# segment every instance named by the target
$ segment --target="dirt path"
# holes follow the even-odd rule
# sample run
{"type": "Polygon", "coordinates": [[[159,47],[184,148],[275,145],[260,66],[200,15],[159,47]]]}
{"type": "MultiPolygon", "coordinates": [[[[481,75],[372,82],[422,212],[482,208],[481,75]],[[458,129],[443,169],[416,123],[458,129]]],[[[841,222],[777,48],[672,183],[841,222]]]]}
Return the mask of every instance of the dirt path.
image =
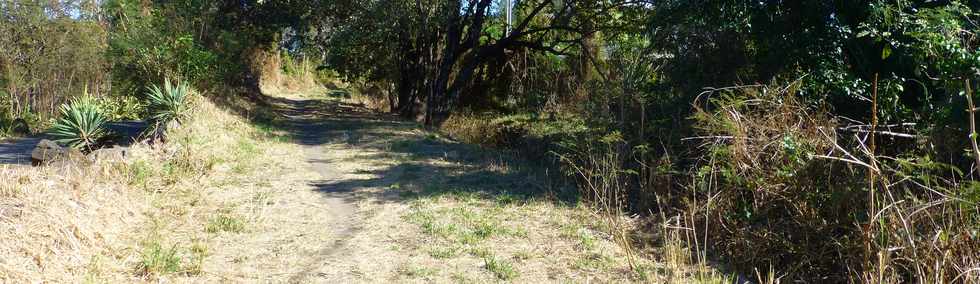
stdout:
{"type": "Polygon", "coordinates": [[[626,254],[608,235],[597,229],[596,217],[585,208],[556,197],[546,173],[513,155],[456,142],[419,128],[417,124],[375,114],[349,104],[324,98],[306,99],[281,95],[267,98],[275,115],[279,116],[278,129],[291,139],[265,155],[279,161],[277,169],[260,170],[249,177],[256,180],[239,181],[215,192],[211,199],[247,219],[247,230],[209,237],[207,256],[199,274],[186,282],[360,283],[425,282],[429,283],[544,282],[640,282],[661,277],[657,271],[670,270],[649,259],[635,259],[641,270],[630,270],[626,254]]]}
{"type": "Polygon", "coordinates": [[[360,277],[351,269],[323,269],[336,264],[338,259],[349,259],[358,249],[353,244],[356,237],[363,229],[365,223],[360,203],[364,198],[357,194],[361,186],[352,186],[351,181],[368,180],[378,177],[369,173],[374,162],[363,159],[365,153],[380,153],[366,145],[380,136],[393,135],[389,131],[411,128],[411,124],[381,117],[368,111],[338,102],[281,96],[266,98],[278,119],[277,125],[298,149],[269,153],[286,168],[280,176],[267,176],[247,187],[218,191],[216,199],[246,216],[253,228],[244,233],[219,235],[210,248],[211,253],[203,268],[210,280],[306,283],[311,282],[349,282],[360,277]]]}
{"type": "MultiPolygon", "coordinates": [[[[353,161],[344,161],[345,153],[358,150],[346,144],[344,137],[349,137],[354,129],[347,129],[335,126],[323,111],[324,106],[316,101],[292,98],[275,100],[272,105],[287,119],[284,125],[292,134],[294,142],[302,146],[306,167],[315,174],[314,179],[306,180],[307,189],[290,195],[286,204],[298,204],[289,210],[304,211],[305,215],[299,217],[305,220],[312,220],[315,225],[329,228],[328,233],[329,238],[325,241],[321,239],[315,252],[307,255],[308,259],[298,263],[299,270],[292,273],[288,279],[290,283],[306,282],[323,260],[344,252],[350,240],[359,228],[362,221],[358,215],[353,193],[346,191],[326,191],[319,185],[339,182],[349,178],[352,173],[346,170],[353,161]]],[[[343,275],[335,275],[334,281],[351,280],[343,275]]],[[[362,113],[360,118],[366,118],[370,114],[362,113]]]]}

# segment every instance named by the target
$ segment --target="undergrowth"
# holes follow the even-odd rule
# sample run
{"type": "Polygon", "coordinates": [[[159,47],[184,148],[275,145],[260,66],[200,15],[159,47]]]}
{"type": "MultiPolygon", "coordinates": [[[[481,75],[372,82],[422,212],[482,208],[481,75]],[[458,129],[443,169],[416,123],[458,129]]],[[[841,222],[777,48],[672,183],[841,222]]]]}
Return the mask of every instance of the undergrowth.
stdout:
{"type": "MultiPolygon", "coordinates": [[[[980,234],[980,201],[976,183],[969,180],[970,173],[936,160],[929,147],[909,147],[921,142],[903,135],[877,138],[878,147],[899,150],[871,152],[868,131],[796,100],[796,85],[782,86],[773,85],[725,89],[701,94],[686,122],[692,131],[685,133],[657,121],[648,122],[640,140],[632,133],[620,133],[616,120],[603,120],[601,115],[584,118],[459,112],[448,119],[442,129],[459,140],[496,147],[517,149],[532,157],[549,157],[580,185],[579,197],[589,202],[618,243],[628,250],[655,245],[668,263],[706,264],[719,260],[739,276],[767,283],[790,280],[809,281],[892,283],[912,281],[947,282],[980,282],[980,234]],[[620,216],[640,214],[640,225],[620,220],[620,216]]],[[[567,234],[580,237],[582,247],[590,247],[590,237],[572,232],[567,234]]],[[[650,270],[636,265],[631,269],[642,276],[650,270]]]]}

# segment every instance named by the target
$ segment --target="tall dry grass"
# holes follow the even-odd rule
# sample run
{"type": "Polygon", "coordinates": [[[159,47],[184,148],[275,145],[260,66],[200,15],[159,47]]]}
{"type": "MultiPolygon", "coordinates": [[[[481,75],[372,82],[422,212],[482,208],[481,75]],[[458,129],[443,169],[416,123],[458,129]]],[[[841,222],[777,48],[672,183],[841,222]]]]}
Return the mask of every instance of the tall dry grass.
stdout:
{"type": "Polygon", "coordinates": [[[191,117],[180,127],[170,133],[165,143],[159,144],[138,143],[129,150],[130,158],[123,162],[104,162],[32,168],[0,166],[0,256],[0,281],[13,283],[42,282],[68,283],[88,281],[101,282],[128,282],[160,279],[157,271],[145,271],[147,247],[149,238],[160,237],[163,243],[178,236],[171,236],[166,227],[159,225],[161,216],[184,216],[182,212],[193,212],[187,202],[170,202],[194,194],[223,172],[247,172],[254,159],[261,154],[261,146],[252,140],[259,134],[249,123],[200,97],[192,99],[191,117]]]}
{"type": "Polygon", "coordinates": [[[127,279],[125,272],[135,253],[132,232],[137,231],[144,219],[143,213],[148,207],[146,195],[142,192],[132,190],[128,183],[130,176],[125,165],[111,164],[98,164],[75,168],[67,166],[39,168],[0,168],[0,256],[0,278],[5,282],[77,282],[101,271],[122,273],[121,280],[127,279]]]}

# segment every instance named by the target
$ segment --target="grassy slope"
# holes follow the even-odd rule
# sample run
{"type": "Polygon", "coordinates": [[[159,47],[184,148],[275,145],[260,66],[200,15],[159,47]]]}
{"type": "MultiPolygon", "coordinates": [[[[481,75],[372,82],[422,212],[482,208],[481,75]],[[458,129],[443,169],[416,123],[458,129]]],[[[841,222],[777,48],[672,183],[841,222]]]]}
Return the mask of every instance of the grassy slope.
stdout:
{"type": "Polygon", "coordinates": [[[265,145],[275,141],[237,117],[199,98],[194,104],[193,116],[162,145],[137,145],[130,151],[135,158],[126,163],[105,163],[78,167],[14,168],[0,169],[0,256],[0,278],[5,281],[100,282],[151,280],[166,274],[200,274],[200,263],[207,253],[207,239],[209,231],[243,228],[246,222],[221,213],[230,210],[221,201],[209,199],[209,189],[219,184],[229,185],[249,176],[269,162],[262,160],[265,145]]]}

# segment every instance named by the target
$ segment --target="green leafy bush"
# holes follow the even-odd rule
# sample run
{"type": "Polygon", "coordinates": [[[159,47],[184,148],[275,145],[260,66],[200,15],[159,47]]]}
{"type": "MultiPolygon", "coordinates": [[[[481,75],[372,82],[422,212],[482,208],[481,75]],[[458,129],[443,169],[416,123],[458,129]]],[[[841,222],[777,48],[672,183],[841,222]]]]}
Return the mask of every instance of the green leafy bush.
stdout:
{"type": "Polygon", "coordinates": [[[0,139],[11,135],[13,123],[12,114],[10,110],[9,104],[6,93],[0,89],[0,139]]]}
{"type": "Polygon", "coordinates": [[[30,134],[30,126],[25,119],[21,118],[16,118],[12,117],[7,114],[0,113],[0,138],[4,138],[21,135],[25,135],[30,134]]]}
{"type": "Polygon", "coordinates": [[[98,102],[99,106],[110,120],[116,121],[123,120],[138,120],[145,111],[145,104],[139,99],[133,96],[106,96],[98,98],[98,102]]]}
{"type": "Polygon", "coordinates": [[[67,104],[61,105],[61,116],[55,123],[50,132],[56,139],[56,142],[78,149],[88,151],[93,150],[109,136],[109,132],[106,127],[107,119],[98,106],[97,102],[86,93],[82,97],[73,99],[67,104]]]}
{"type": "Polygon", "coordinates": [[[191,92],[190,87],[181,81],[176,84],[172,84],[170,80],[166,79],[162,88],[159,86],[151,86],[147,95],[149,100],[148,108],[150,111],[150,120],[159,126],[174,121],[181,121],[187,114],[187,100],[191,92]]]}
{"type": "Polygon", "coordinates": [[[8,119],[1,114],[0,115],[0,139],[5,138],[12,135],[13,130],[13,121],[8,119]]]}

